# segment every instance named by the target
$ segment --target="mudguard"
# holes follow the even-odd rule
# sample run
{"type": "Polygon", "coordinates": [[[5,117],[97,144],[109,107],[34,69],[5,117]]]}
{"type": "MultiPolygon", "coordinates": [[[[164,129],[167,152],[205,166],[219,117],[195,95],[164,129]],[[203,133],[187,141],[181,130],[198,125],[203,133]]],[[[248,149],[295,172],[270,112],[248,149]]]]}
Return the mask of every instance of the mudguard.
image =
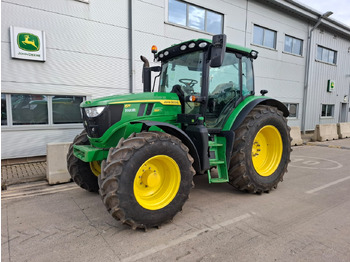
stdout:
{"type": "Polygon", "coordinates": [[[171,124],[162,122],[152,121],[132,121],[131,124],[143,123],[142,130],[143,131],[147,131],[153,126],[157,127],[161,129],[167,133],[174,136],[178,138],[188,147],[190,155],[193,157],[194,161],[193,166],[196,172],[198,173],[202,173],[200,159],[196,148],[194,144],[187,134],[184,131],[177,127],[171,124]]]}

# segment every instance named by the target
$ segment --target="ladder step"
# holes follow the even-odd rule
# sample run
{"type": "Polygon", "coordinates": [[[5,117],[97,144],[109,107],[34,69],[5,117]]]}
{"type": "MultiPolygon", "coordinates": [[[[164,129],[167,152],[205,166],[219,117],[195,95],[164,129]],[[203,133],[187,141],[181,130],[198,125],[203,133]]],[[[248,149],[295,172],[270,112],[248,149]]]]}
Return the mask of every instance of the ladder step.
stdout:
{"type": "Polygon", "coordinates": [[[225,161],[215,160],[210,160],[210,164],[213,165],[218,165],[225,164],[225,161]]]}
{"type": "Polygon", "coordinates": [[[228,179],[222,178],[211,178],[211,183],[219,183],[228,182],[228,179]]]}
{"type": "Polygon", "coordinates": [[[209,147],[221,147],[224,145],[222,144],[221,144],[213,142],[209,142],[209,147]]]}

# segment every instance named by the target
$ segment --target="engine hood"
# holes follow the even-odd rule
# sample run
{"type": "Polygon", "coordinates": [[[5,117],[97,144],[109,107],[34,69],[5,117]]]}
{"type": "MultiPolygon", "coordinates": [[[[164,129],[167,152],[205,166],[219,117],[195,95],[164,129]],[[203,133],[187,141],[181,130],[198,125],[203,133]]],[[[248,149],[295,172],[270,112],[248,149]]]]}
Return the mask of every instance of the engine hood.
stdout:
{"type": "Polygon", "coordinates": [[[80,107],[90,107],[103,106],[115,104],[121,104],[144,103],[156,103],[158,102],[165,105],[181,105],[178,96],[174,93],[157,93],[147,92],[145,93],[137,93],[118,95],[108,96],[86,101],[81,103],[80,107]]]}

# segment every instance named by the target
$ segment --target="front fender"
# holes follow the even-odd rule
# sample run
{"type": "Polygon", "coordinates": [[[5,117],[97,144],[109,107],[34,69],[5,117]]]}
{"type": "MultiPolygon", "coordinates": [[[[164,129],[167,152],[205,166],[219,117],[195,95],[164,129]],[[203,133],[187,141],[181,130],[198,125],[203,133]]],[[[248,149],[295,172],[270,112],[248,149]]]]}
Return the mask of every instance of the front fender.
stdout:
{"type": "Polygon", "coordinates": [[[190,155],[193,157],[194,161],[193,166],[195,170],[197,173],[201,173],[201,165],[199,156],[196,148],[192,141],[189,137],[184,131],[177,127],[171,124],[163,122],[151,121],[144,121],[140,120],[142,121],[132,121],[131,124],[137,124],[141,123],[143,124],[142,129],[147,131],[153,126],[157,127],[161,129],[165,132],[178,138],[188,147],[190,155]]]}

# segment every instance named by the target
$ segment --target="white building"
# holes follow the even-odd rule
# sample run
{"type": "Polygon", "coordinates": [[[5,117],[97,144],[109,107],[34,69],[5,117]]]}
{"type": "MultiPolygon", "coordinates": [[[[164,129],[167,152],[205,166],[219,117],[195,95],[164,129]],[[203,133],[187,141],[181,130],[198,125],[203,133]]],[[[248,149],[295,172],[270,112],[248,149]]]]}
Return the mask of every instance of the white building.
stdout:
{"type": "Polygon", "coordinates": [[[350,121],[349,106],[350,80],[350,28],[295,1],[287,0],[192,0],[188,1],[166,0],[83,0],[79,1],[73,0],[8,0],[2,3],[2,92],[2,159],[46,155],[46,144],[50,142],[71,141],[83,128],[79,118],[79,104],[81,100],[114,94],[142,91],[141,73],[143,64],[139,58],[141,54],[151,58],[150,47],[156,43],[159,50],[185,40],[199,38],[210,38],[217,33],[226,33],[229,42],[254,49],[259,52],[259,58],[255,61],[256,93],[263,89],[268,89],[268,95],[286,103],[290,109],[289,126],[305,126],[305,130],[313,130],[316,124],[350,121]],[[11,48],[22,45],[22,54],[26,48],[34,48],[35,42],[32,38],[20,39],[16,32],[22,32],[21,38],[36,31],[40,36],[40,51],[44,51],[45,61],[12,58],[11,48]],[[319,20],[319,25],[312,32],[310,43],[307,36],[319,20]],[[328,83],[333,83],[331,90],[327,90],[328,83]],[[306,71],[308,60],[311,66],[306,71]]]}

